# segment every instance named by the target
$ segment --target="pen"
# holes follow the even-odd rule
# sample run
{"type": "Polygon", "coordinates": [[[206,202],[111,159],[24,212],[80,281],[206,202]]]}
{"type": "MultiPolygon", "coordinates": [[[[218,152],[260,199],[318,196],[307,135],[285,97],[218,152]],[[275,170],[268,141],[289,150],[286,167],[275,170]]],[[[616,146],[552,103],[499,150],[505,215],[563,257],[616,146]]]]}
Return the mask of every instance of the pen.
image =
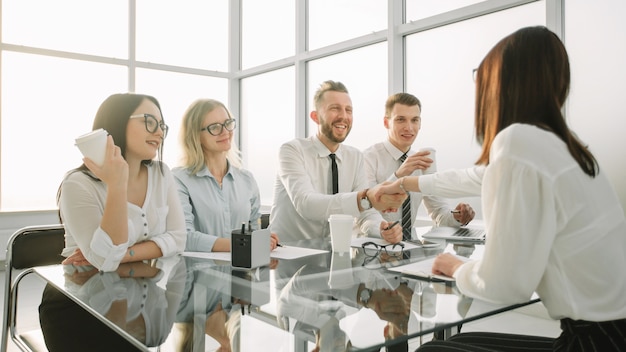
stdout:
{"type": "Polygon", "coordinates": [[[277,243],[276,246],[279,247],[283,247],[283,245],[279,243],[277,243]]]}
{"type": "Polygon", "coordinates": [[[451,213],[456,214],[458,214],[462,212],[458,210],[457,210],[452,210],[451,213]]]}
{"type": "Polygon", "coordinates": [[[384,230],[388,230],[392,228],[400,222],[400,220],[396,221],[386,227],[384,230]]]}

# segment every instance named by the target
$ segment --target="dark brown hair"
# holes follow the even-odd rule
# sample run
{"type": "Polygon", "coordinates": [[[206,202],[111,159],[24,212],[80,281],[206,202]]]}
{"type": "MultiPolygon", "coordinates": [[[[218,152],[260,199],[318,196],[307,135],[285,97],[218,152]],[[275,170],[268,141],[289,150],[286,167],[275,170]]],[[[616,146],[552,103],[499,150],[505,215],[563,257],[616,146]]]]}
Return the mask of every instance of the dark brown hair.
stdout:
{"type": "Polygon", "coordinates": [[[547,28],[542,26],[521,28],[503,39],[494,46],[480,64],[476,78],[476,107],[475,116],[476,138],[482,145],[482,153],[476,164],[488,164],[491,144],[499,132],[514,123],[521,123],[533,125],[553,133],[565,142],[570,153],[585,173],[593,177],[600,171],[595,158],[570,130],[561,112],[569,91],[570,79],[570,69],[567,51],[559,38],[547,28]]]}
{"type": "MultiPolygon", "coordinates": [[[[102,102],[95,116],[93,123],[92,130],[96,130],[100,128],[104,129],[112,136],[115,143],[120,149],[122,156],[126,157],[126,131],[128,122],[132,114],[143,101],[147,99],[155,104],[161,112],[161,108],[157,99],[148,95],[129,93],[119,93],[110,96],[102,102]]],[[[84,173],[96,181],[101,182],[91,174],[85,164],[82,165],[66,173],[64,179],[73,173],[79,171],[84,173]]],[[[162,155],[164,140],[163,140],[158,151],[159,168],[162,173],[163,171],[162,155]]],[[[57,191],[57,205],[59,201],[62,189],[60,185],[57,191]]],[[[143,164],[151,164],[153,160],[144,160],[143,164]]],[[[61,223],[63,223],[60,212],[59,209],[59,216],[61,223]]]]}

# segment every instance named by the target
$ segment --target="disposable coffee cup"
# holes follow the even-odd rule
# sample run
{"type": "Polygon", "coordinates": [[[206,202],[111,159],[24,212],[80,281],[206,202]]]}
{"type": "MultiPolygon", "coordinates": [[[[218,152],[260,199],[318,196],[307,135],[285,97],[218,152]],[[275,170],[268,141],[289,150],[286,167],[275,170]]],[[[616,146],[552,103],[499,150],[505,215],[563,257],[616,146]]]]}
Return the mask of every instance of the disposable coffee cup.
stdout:
{"type": "Polygon", "coordinates": [[[106,150],[107,136],[108,134],[106,130],[102,129],[97,129],[85,134],[80,136],[75,139],[76,145],[84,156],[90,159],[100,166],[104,163],[105,154],[106,150]]]}
{"type": "Polygon", "coordinates": [[[340,214],[331,214],[328,220],[330,225],[331,243],[333,252],[337,252],[341,253],[348,252],[350,248],[352,233],[354,222],[354,218],[352,215],[340,214]]]}
{"type": "Polygon", "coordinates": [[[423,171],[424,174],[427,174],[436,172],[437,168],[436,167],[436,151],[434,148],[430,147],[419,148],[418,152],[429,151],[430,153],[429,155],[425,155],[429,158],[433,160],[433,161],[429,168],[423,171]]]}

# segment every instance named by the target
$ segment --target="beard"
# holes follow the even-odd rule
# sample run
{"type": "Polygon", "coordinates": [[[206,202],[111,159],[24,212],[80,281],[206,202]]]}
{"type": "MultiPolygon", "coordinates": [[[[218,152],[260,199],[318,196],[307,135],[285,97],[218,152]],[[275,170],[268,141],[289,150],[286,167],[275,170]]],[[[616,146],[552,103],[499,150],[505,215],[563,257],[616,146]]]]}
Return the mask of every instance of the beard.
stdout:
{"type": "Polygon", "coordinates": [[[333,128],[332,124],[329,124],[324,121],[325,122],[321,124],[321,129],[322,135],[323,135],[329,140],[335,143],[341,143],[346,139],[349,134],[351,130],[351,125],[347,123],[345,124],[347,125],[346,132],[344,136],[336,136],[333,132],[333,128]]]}

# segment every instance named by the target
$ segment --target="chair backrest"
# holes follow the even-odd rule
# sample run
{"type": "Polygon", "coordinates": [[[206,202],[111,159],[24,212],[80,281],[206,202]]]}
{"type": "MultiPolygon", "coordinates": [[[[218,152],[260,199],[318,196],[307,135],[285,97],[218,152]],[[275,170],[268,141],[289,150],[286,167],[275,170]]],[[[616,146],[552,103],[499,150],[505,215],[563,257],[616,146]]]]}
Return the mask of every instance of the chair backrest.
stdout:
{"type": "Polygon", "coordinates": [[[52,225],[30,226],[18,230],[12,235],[7,244],[7,252],[6,261],[7,269],[23,269],[38,266],[56,264],[61,263],[64,258],[61,254],[64,247],[64,236],[65,232],[63,224],[56,224],[52,225]]]}

